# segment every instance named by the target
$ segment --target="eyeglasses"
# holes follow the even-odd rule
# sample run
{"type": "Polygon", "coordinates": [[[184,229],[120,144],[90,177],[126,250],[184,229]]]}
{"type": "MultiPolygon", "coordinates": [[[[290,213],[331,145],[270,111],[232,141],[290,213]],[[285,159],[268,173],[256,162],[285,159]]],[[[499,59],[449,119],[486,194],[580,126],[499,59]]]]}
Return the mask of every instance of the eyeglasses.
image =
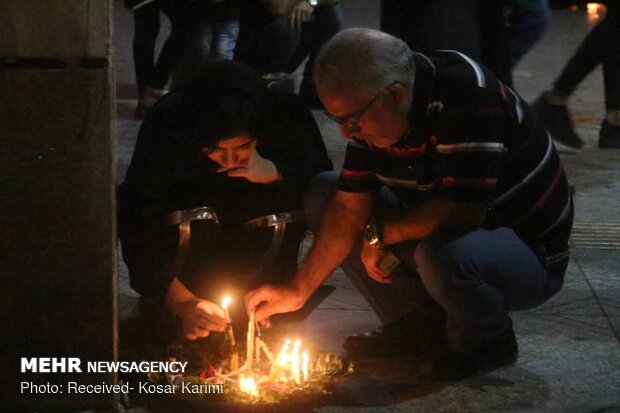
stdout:
{"type": "Polygon", "coordinates": [[[326,111],[325,112],[326,116],[340,125],[343,125],[348,131],[352,131],[356,130],[361,119],[366,113],[377,99],[383,90],[381,90],[365,105],[360,109],[356,111],[350,115],[345,117],[337,117],[326,111]]]}
{"type": "Polygon", "coordinates": [[[350,115],[345,117],[337,117],[326,111],[325,112],[326,116],[340,125],[343,125],[349,132],[354,131],[358,128],[358,124],[362,118],[381,94],[385,88],[387,88],[399,82],[395,81],[386,86],[382,89],[364,106],[350,115]]]}

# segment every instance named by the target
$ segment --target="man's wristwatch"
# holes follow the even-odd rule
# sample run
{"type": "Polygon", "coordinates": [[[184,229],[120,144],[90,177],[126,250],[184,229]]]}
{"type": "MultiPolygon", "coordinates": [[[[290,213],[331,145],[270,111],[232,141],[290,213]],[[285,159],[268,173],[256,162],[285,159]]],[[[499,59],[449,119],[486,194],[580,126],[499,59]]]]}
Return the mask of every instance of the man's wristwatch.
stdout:
{"type": "Polygon", "coordinates": [[[365,226],[363,233],[364,238],[366,242],[367,242],[372,246],[378,249],[382,250],[386,250],[387,248],[382,239],[381,229],[376,223],[370,223],[365,226]]]}

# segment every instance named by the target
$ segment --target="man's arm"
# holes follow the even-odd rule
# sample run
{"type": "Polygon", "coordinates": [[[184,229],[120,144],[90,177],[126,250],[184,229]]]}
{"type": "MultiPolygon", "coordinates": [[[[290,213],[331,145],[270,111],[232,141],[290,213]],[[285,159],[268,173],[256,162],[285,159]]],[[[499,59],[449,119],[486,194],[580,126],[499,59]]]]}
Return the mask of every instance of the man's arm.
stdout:
{"type": "Polygon", "coordinates": [[[301,262],[300,267],[293,281],[287,286],[266,285],[246,295],[246,307],[248,311],[256,308],[256,320],[263,320],[274,314],[298,310],[324,281],[346,258],[353,248],[369,216],[373,198],[372,193],[353,193],[338,191],[327,207],[326,211],[312,247],[306,258],[301,262]]]}
{"type": "Polygon", "coordinates": [[[386,245],[397,244],[405,241],[422,239],[440,227],[455,228],[467,228],[480,227],[484,221],[487,209],[484,205],[480,204],[455,202],[437,198],[433,198],[406,211],[404,215],[394,220],[385,222],[382,227],[383,241],[386,245]]]}

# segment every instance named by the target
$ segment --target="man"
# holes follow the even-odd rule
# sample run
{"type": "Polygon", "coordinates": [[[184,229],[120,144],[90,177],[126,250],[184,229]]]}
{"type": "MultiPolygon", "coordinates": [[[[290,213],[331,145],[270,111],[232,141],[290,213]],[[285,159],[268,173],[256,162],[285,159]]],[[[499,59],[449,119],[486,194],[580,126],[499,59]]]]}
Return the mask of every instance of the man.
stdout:
{"type": "MultiPolygon", "coordinates": [[[[516,360],[518,349],[508,311],[530,308],[545,301],[560,289],[568,262],[568,239],[572,223],[573,209],[570,191],[559,158],[547,133],[520,97],[471,59],[454,51],[439,51],[429,55],[415,54],[398,38],[369,29],[349,29],[335,36],[320,53],[315,70],[319,95],[328,112],[341,126],[341,133],[349,140],[346,157],[334,194],[325,211],[312,248],[289,286],[263,286],[245,296],[248,310],[256,308],[256,318],[263,321],[273,314],[299,309],[318,286],[345,260],[361,237],[361,259],[368,274],[379,286],[392,281],[380,262],[391,251],[411,270],[415,270],[427,294],[446,312],[448,347],[431,361],[434,374],[448,379],[473,376],[516,360]],[[393,209],[400,210],[376,222],[377,191],[384,185],[391,190],[393,209]]],[[[327,193],[324,175],[322,186],[311,193],[327,193]]],[[[395,304],[385,299],[374,304],[395,304]]]]}

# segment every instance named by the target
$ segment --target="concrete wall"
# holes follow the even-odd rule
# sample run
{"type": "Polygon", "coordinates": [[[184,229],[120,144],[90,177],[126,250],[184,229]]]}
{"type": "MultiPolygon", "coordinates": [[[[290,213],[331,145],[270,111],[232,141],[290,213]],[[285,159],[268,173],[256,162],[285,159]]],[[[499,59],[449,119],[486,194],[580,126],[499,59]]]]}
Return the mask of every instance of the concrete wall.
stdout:
{"type": "Polygon", "coordinates": [[[81,384],[101,382],[113,383],[115,377],[103,374],[83,374],[72,377],[61,374],[20,374],[18,370],[20,357],[79,357],[83,360],[113,360],[116,356],[116,242],[114,213],[113,80],[110,52],[111,24],[111,0],[3,0],[0,4],[0,163],[0,327],[1,380],[0,405],[7,410],[14,408],[42,409],[51,407],[74,408],[111,406],[111,395],[96,396],[44,395],[19,394],[20,381],[63,384],[72,379],[81,384]]]}

